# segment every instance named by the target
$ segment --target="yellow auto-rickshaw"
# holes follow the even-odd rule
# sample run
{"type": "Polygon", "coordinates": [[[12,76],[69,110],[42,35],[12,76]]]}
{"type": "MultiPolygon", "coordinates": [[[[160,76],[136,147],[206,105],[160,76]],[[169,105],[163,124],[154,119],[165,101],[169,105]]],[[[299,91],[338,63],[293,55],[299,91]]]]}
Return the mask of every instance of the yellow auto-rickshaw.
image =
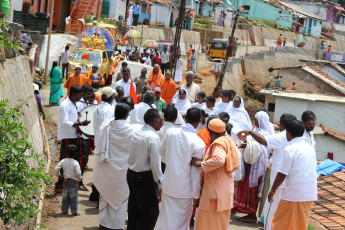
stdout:
{"type": "Polygon", "coordinates": [[[227,44],[227,40],[226,39],[222,39],[216,38],[217,39],[213,39],[211,45],[209,49],[209,60],[216,59],[216,58],[221,59],[225,59],[226,55],[227,44]]]}

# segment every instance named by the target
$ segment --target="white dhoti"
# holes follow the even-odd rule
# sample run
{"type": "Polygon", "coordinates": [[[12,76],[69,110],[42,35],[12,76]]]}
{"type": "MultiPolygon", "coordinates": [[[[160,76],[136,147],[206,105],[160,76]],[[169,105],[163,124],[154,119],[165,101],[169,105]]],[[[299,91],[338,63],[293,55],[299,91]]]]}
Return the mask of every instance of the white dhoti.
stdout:
{"type": "Polygon", "coordinates": [[[110,229],[124,229],[127,216],[127,210],[128,200],[125,201],[121,206],[116,209],[114,208],[101,196],[100,198],[99,207],[98,223],[103,226],[110,229]]]}
{"type": "Polygon", "coordinates": [[[283,188],[278,188],[275,193],[273,197],[273,202],[271,203],[268,202],[268,200],[267,198],[264,207],[263,216],[264,214],[264,225],[265,225],[264,229],[267,230],[271,230],[271,226],[274,214],[277,208],[280,201],[283,190],[283,188]]]}
{"type": "Polygon", "coordinates": [[[193,208],[192,204],[193,198],[176,198],[163,193],[162,192],[161,208],[158,223],[155,229],[158,230],[189,230],[190,220],[193,212],[193,208]]]}

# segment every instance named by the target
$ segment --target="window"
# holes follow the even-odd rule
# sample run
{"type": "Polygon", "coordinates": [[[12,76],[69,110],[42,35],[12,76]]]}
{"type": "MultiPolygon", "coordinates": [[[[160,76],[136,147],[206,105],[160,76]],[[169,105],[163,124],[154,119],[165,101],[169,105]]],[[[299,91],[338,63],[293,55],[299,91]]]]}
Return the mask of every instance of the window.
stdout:
{"type": "Polygon", "coordinates": [[[249,11],[250,10],[250,6],[248,5],[243,5],[243,9],[246,11],[249,11]]]}
{"type": "Polygon", "coordinates": [[[317,20],[314,19],[314,26],[317,26],[317,20]]]}
{"type": "Polygon", "coordinates": [[[274,112],[275,110],[275,103],[269,103],[268,106],[268,112],[274,112]]]}

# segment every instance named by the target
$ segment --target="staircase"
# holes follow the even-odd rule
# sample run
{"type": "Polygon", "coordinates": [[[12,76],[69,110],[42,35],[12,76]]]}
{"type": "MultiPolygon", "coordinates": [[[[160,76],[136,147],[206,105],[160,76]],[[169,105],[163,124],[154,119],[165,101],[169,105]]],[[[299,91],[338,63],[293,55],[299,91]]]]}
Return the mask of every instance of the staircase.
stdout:
{"type": "Polygon", "coordinates": [[[97,13],[97,8],[98,0],[78,0],[74,7],[73,8],[70,15],[70,25],[67,27],[66,25],[66,30],[64,31],[68,32],[73,35],[77,35],[81,32],[82,28],[82,22],[77,20],[80,19],[85,19],[86,16],[91,14],[92,11],[95,16],[97,13]]]}

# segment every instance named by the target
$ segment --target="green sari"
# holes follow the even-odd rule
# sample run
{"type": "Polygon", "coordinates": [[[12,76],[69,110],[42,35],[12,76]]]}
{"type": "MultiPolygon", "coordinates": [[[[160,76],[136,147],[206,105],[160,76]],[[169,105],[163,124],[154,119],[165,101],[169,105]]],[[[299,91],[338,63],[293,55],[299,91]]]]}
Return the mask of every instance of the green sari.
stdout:
{"type": "Polygon", "coordinates": [[[57,67],[54,67],[50,72],[49,74],[50,78],[50,94],[49,103],[55,105],[59,106],[60,104],[60,98],[63,97],[63,93],[61,85],[63,83],[62,74],[61,70],[57,67]]]}

